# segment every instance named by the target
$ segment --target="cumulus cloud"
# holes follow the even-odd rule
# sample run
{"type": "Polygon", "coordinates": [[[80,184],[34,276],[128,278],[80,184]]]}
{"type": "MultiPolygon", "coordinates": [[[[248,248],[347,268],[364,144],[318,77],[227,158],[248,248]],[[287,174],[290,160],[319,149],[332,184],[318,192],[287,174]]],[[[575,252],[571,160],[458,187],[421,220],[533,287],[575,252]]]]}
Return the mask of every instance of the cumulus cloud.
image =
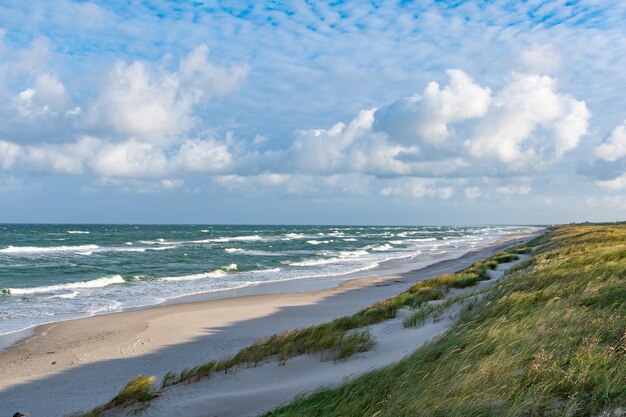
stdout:
{"type": "Polygon", "coordinates": [[[45,115],[58,115],[68,111],[69,98],[64,85],[60,82],[56,76],[48,73],[44,73],[37,76],[33,86],[21,91],[15,98],[16,107],[21,115],[29,118],[45,115]]]}
{"type": "Polygon", "coordinates": [[[176,71],[168,71],[161,67],[140,61],[135,61],[129,64],[121,62],[116,63],[104,85],[99,97],[89,110],[89,117],[92,124],[108,128],[121,135],[137,137],[160,138],[180,134],[189,130],[196,121],[193,112],[195,106],[212,98],[222,96],[237,89],[249,71],[245,65],[222,68],[211,64],[208,60],[208,47],[202,43],[180,61],[176,71]]]}
{"type": "MultiPolygon", "coordinates": [[[[193,107],[212,94],[224,94],[237,86],[242,72],[215,69],[207,62],[207,47],[199,47],[181,60],[177,72],[165,72],[136,61],[129,65],[118,63],[114,70],[117,80],[89,111],[114,124],[121,138],[83,139],[65,144],[20,147],[6,142],[0,149],[3,167],[9,167],[20,161],[34,170],[73,174],[91,173],[102,178],[115,179],[160,180],[189,173],[215,175],[215,184],[228,188],[249,186],[268,187],[282,186],[294,191],[319,184],[309,178],[358,175],[385,178],[411,177],[392,186],[382,188],[381,195],[423,197],[449,199],[455,194],[455,189],[444,183],[433,183],[436,179],[528,174],[528,170],[518,168],[532,159],[533,166],[550,163],[578,145],[580,137],[586,132],[589,115],[585,103],[557,91],[555,78],[515,72],[501,89],[496,90],[477,84],[470,76],[459,70],[448,70],[448,84],[429,83],[421,95],[398,100],[380,108],[363,110],[347,123],[339,122],[326,129],[306,129],[296,131],[290,143],[284,148],[260,150],[256,147],[263,141],[256,136],[249,141],[235,141],[230,133],[221,139],[214,136],[196,137],[189,134],[193,121],[193,107]]],[[[523,195],[531,191],[529,184],[496,188],[497,193],[523,195]]],[[[468,186],[463,193],[467,198],[478,198],[480,191],[468,186]]]]}
{"type": "Polygon", "coordinates": [[[205,172],[209,173],[222,172],[228,168],[233,162],[233,157],[226,143],[212,139],[205,140],[189,140],[183,143],[180,147],[179,152],[176,158],[178,163],[186,170],[194,172],[205,172]]]}
{"type": "Polygon", "coordinates": [[[614,128],[607,140],[596,148],[595,151],[596,156],[602,160],[611,162],[619,160],[626,156],[626,120],[624,120],[623,124],[614,128]]]}
{"type": "Polygon", "coordinates": [[[524,162],[543,156],[553,155],[558,158],[578,145],[581,137],[586,134],[590,115],[584,102],[575,99],[569,95],[557,92],[556,79],[544,75],[524,74],[513,74],[509,84],[504,87],[493,100],[493,104],[485,118],[480,121],[474,130],[472,136],[464,143],[473,157],[494,157],[504,163],[524,162]]]}
{"type": "Polygon", "coordinates": [[[14,164],[17,160],[21,153],[21,147],[15,144],[8,142],[0,140],[0,169],[7,170],[13,167],[14,164]]]}
{"type": "Polygon", "coordinates": [[[449,77],[449,84],[442,88],[437,82],[430,82],[421,96],[416,95],[398,100],[376,111],[374,128],[387,133],[392,141],[404,144],[411,144],[424,143],[435,146],[445,141],[451,134],[449,124],[484,116],[488,109],[491,98],[491,89],[477,85],[470,76],[458,69],[446,71],[449,77]]]}
{"type": "Polygon", "coordinates": [[[84,166],[86,161],[91,158],[101,145],[101,141],[92,137],[84,137],[72,143],[62,144],[45,144],[37,146],[28,146],[24,148],[23,161],[37,171],[42,172],[49,172],[65,174],[80,174],[84,172],[84,166]]]}
{"type": "Polygon", "coordinates": [[[156,178],[168,176],[169,170],[168,161],[164,152],[159,148],[152,144],[132,139],[124,142],[102,145],[90,163],[92,168],[97,175],[107,178],[115,177],[136,178],[144,178],[149,177],[156,178]]]}
{"type": "Polygon", "coordinates": [[[606,188],[612,190],[621,190],[626,188],[626,172],[624,172],[613,179],[607,180],[599,180],[595,183],[601,187],[606,188]]]}

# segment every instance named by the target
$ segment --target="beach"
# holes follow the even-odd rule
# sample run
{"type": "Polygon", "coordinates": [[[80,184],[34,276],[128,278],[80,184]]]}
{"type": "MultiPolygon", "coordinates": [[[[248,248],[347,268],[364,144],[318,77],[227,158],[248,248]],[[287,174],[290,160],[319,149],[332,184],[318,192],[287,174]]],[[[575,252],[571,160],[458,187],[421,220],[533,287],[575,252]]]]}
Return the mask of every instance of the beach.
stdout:
{"type": "Polygon", "coordinates": [[[459,270],[480,259],[529,238],[515,235],[506,237],[496,244],[483,249],[470,252],[458,258],[436,262],[419,270],[400,274],[374,276],[345,281],[331,288],[291,293],[250,295],[164,305],[151,308],[98,316],[44,325],[36,328],[31,336],[0,354],[0,402],[4,415],[19,409],[28,411],[31,416],[59,416],[92,407],[109,399],[131,378],[139,374],[154,375],[160,378],[168,371],[197,365],[209,359],[218,359],[233,354],[259,337],[327,321],[359,310],[373,303],[397,294],[416,281],[459,270]]]}

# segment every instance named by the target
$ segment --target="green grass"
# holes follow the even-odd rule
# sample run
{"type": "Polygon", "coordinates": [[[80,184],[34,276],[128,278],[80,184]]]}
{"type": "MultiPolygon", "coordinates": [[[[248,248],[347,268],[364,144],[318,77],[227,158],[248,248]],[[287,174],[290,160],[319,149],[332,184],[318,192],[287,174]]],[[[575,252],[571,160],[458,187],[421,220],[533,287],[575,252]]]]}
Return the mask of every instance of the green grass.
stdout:
{"type": "Polygon", "coordinates": [[[533,258],[523,262],[486,292],[482,299],[468,305],[448,333],[395,365],[369,373],[335,389],[323,390],[266,414],[273,417],[302,416],[400,416],[529,416],[598,416],[605,411],[615,410],[626,405],[626,225],[612,226],[577,226],[561,227],[536,242],[541,247],[532,251],[533,258]]]}
{"type": "Polygon", "coordinates": [[[74,417],[99,417],[103,413],[112,409],[129,407],[135,405],[149,402],[153,399],[158,396],[155,387],[155,377],[148,377],[140,375],[131,380],[112,400],[105,404],[97,407],[90,411],[84,414],[75,414],[74,417]]]}
{"type": "Polygon", "coordinates": [[[290,331],[257,340],[251,345],[241,350],[232,357],[219,361],[211,361],[193,368],[186,369],[178,374],[170,372],[164,377],[161,385],[164,387],[208,377],[217,372],[226,372],[239,366],[256,366],[272,357],[277,356],[280,364],[284,364],[288,358],[303,354],[319,354],[323,359],[342,360],[358,352],[368,351],[373,346],[374,342],[368,331],[352,331],[335,326],[332,321],[331,323],[298,330],[290,331]]]}

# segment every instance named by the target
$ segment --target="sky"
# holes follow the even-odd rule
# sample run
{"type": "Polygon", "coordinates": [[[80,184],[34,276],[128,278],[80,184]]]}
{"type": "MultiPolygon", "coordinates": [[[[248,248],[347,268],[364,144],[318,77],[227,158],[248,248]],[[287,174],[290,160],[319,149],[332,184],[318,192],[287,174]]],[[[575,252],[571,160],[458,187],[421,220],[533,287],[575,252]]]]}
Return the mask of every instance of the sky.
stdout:
{"type": "Polygon", "coordinates": [[[534,224],[626,220],[626,2],[617,0],[493,1],[434,0],[408,1],[100,1],[1,0],[0,4],[0,222],[103,223],[386,224],[534,224]]]}

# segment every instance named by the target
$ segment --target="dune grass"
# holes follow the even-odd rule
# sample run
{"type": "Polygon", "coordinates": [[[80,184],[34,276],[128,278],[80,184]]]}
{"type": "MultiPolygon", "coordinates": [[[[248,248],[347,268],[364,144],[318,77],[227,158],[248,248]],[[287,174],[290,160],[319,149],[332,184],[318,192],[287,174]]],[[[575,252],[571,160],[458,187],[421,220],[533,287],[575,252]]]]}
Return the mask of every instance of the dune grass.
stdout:
{"type": "Polygon", "coordinates": [[[330,323],[298,330],[290,331],[257,340],[251,345],[241,350],[232,357],[219,361],[211,361],[193,368],[188,368],[177,374],[170,372],[164,377],[161,386],[164,387],[208,377],[217,372],[226,372],[240,366],[256,366],[271,357],[277,356],[280,364],[284,364],[288,358],[303,354],[319,354],[323,359],[342,360],[358,352],[362,352],[371,349],[374,343],[369,331],[355,331],[351,332],[334,326],[330,323]]]}
{"type": "Polygon", "coordinates": [[[302,416],[451,416],[582,416],[623,415],[626,404],[626,225],[560,227],[536,243],[542,246],[532,251],[534,257],[522,263],[485,293],[484,297],[466,308],[457,322],[446,334],[395,365],[371,372],[335,389],[323,390],[266,414],[273,417],[302,416]]]}
{"type": "Polygon", "coordinates": [[[84,414],[74,414],[73,417],[99,417],[106,411],[117,408],[123,408],[144,403],[148,403],[158,395],[155,388],[155,377],[148,377],[140,375],[131,380],[127,384],[114,398],[104,405],[99,406],[84,414]]]}

